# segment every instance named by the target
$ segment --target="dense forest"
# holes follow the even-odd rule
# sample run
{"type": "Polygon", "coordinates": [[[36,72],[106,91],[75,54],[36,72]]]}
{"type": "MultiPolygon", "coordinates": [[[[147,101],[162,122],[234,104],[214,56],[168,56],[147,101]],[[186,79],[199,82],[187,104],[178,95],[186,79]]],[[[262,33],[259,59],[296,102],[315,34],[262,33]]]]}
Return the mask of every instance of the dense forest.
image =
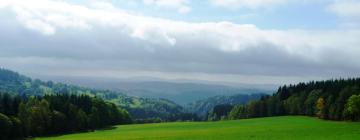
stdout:
{"type": "Polygon", "coordinates": [[[148,98],[131,96],[125,95],[117,95],[114,97],[109,98],[105,98],[105,99],[110,101],[127,110],[131,115],[134,120],[141,120],[139,121],[146,120],[156,120],[169,121],[169,119],[174,117],[173,114],[180,114],[184,112],[183,107],[169,100],[165,99],[148,98]]]}
{"type": "Polygon", "coordinates": [[[198,115],[203,120],[207,120],[208,114],[211,113],[212,113],[213,108],[217,106],[218,105],[222,105],[229,104],[227,105],[245,104],[250,101],[252,100],[256,100],[260,99],[263,95],[267,95],[263,93],[255,93],[253,94],[245,94],[225,95],[220,95],[207,98],[200,100],[194,102],[189,104],[185,107],[187,111],[198,115]]]}
{"type": "Polygon", "coordinates": [[[306,83],[300,83],[296,85],[281,86],[276,93],[271,96],[264,96],[259,100],[250,102],[245,105],[235,105],[228,114],[228,119],[236,119],[262,117],[288,115],[299,115],[316,116],[322,119],[337,120],[345,120],[360,121],[360,77],[355,79],[342,79],[312,82],[306,83]]]}
{"type": "Polygon", "coordinates": [[[30,97],[17,95],[15,96],[1,92],[0,97],[0,139],[12,139],[16,138],[41,136],[76,132],[92,130],[105,127],[111,125],[131,123],[130,117],[126,111],[117,107],[115,104],[106,102],[102,99],[85,95],[76,96],[78,95],[59,94],[55,95],[35,96],[30,97]]]}

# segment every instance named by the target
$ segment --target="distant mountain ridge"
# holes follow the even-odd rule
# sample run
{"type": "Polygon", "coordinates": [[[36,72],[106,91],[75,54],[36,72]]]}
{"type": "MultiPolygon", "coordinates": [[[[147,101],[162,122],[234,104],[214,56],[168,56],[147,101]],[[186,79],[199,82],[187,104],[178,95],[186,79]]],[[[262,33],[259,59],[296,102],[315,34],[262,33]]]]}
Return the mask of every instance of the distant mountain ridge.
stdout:
{"type": "Polygon", "coordinates": [[[259,98],[261,94],[248,95],[251,93],[270,93],[268,92],[262,92],[262,90],[252,89],[240,89],[232,87],[220,85],[213,85],[189,83],[153,82],[124,82],[121,86],[116,89],[111,90],[101,89],[93,89],[99,87],[90,88],[49,81],[45,82],[41,80],[29,78],[11,70],[0,69],[0,92],[4,92],[12,94],[19,94],[23,96],[41,96],[47,94],[54,94],[58,93],[63,94],[83,94],[100,97],[113,103],[127,110],[134,119],[160,118],[165,120],[169,118],[175,119],[174,115],[185,113],[194,113],[200,115],[204,115],[215,106],[221,104],[243,104],[250,100],[259,98]],[[177,104],[181,101],[182,105],[177,104]],[[189,104],[188,102],[193,102],[189,104]]]}
{"type": "Polygon", "coordinates": [[[185,105],[192,102],[210,97],[215,96],[221,95],[228,96],[240,94],[261,93],[268,93],[268,91],[256,89],[244,88],[237,88],[221,85],[212,85],[193,83],[182,83],[160,82],[140,82],[138,83],[123,83],[119,89],[133,95],[141,96],[145,97],[166,98],[176,102],[182,105],[185,105]]]}
{"type": "Polygon", "coordinates": [[[271,94],[277,87],[261,85],[260,84],[258,88],[254,85],[246,85],[230,86],[213,83],[194,83],[195,81],[184,80],[176,81],[166,81],[158,79],[154,79],[148,78],[144,81],[130,80],[128,79],[126,80],[94,78],[74,77],[44,77],[47,79],[56,79],[59,81],[67,83],[102,89],[109,89],[113,90],[120,91],[129,95],[134,96],[149,98],[165,98],[183,106],[196,101],[210,97],[221,95],[229,96],[239,94],[243,94],[262,93],[271,94]]]}
{"type": "Polygon", "coordinates": [[[45,82],[38,79],[34,80],[30,78],[19,74],[19,73],[4,69],[0,69],[0,92],[12,94],[18,94],[22,96],[42,96],[46,94],[77,94],[75,95],[83,94],[100,97],[111,102],[112,102],[121,107],[127,109],[134,119],[140,118],[144,118],[151,117],[165,119],[171,114],[175,114],[182,113],[183,108],[179,105],[171,101],[165,99],[145,98],[127,95],[122,92],[117,91],[105,90],[101,90],[71,85],[49,81],[45,82]]]}

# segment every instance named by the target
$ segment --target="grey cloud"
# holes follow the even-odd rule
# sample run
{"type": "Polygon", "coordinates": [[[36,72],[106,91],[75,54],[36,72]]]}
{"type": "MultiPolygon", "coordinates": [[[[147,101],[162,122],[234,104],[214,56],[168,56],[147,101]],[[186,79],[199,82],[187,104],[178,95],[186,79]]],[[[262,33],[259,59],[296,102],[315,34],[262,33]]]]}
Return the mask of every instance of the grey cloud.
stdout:
{"type": "MultiPolygon", "coordinates": [[[[360,53],[359,31],[308,31],[290,30],[286,31],[276,30],[262,30],[253,25],[240,25],[228,22],[210,23],[190,23],[130,15],[125,13],[110,12],[110,17],[104,19],[100,18],[102,14],[107,15],[109,11],[99,11],[91,9],[84,10],[96,16],[78,16],[79,20],[89,25],[90,29],[80,30],[73,26],[63,27],[52,25],[57,30],[52,34],[44,34],[40,31],[29,28],[16,18],[16,14],[12,13],[9,9],[3,9],[0,15],[1,20],[6,22],[0,22],[0,61],[3,66],[30,73],[37,73],[63,75],[79,75],[81,71],[87,75],[108,75],[108,71],[114,75],[121,74],[133,76],[139,75],[144,76],[158,76],[162,78],[171,77],[189,77],[213,80],[217,78],[224,80],[235,81],[233,77],[244,78],[255,78],[251,81],[265,82],[264,77],[273,80],[282,80],[286,77],[297,79],[306,76],[315,78],[322,77],[328,78],[342,76],[359,76],[360,64],[357,58],[360,53]],[[113,23],[102,23],[110,20],[111,18],[113,23]],[[98,17],[100,21],[95,21],[98,17]]],[[[41,16],[34,19],[44,20],[41,16]]],[[[55,14],[63,14],[60,12],[55,10],[55,14]]]]}

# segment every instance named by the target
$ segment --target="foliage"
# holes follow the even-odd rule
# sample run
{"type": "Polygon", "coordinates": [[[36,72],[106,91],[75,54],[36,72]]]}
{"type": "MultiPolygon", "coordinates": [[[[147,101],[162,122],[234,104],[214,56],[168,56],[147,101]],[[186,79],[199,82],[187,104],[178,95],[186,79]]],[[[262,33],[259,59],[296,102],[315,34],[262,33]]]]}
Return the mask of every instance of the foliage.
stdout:
{"type": "Polygon", "coordinates": [[[131,115],[133,119],[148,119],[159,118],[164,121],[169,121],[169,119],[173,117],[174,114],[182,114],[183,112],[183,107],[169,100],[165,99],[144,98],[140,97],[122,96],[122,95],[115,99],[112,99],[111,101],[126,109],[131,115]]]}
{"type": "Polygon", "coordinates": [[[265,95],[266,94],[258,93],[256,94],[239,94],[228,96],[220,96],[222,95],[207,98],[205,99],[199,100],[195,102],[191,103],[186,106],[186,110],[189,112],[196,114],[203,119],[205,119],[208,115],[212,111],[215,106],[225,104],[233,105],[240,104],[245,104],[251,100],[255,100],[260,99],[260,97],[265,95]]]}
{"type": "Polygon", "coordinates": [[[345,113],[344,111],[345,118],[352,120],[358,120],[356,121],[360,120],[360,95],[353,95],[348,99],[345,109],[345,113]]]}
{"type": "Polygon", "coordinates": [[[325,111],[324,113],[325,102],[324,98],[320,97],[317,101],[316,103],[316,107],[318,111],[317,111],[316,115],[320,118],[324,118],[324,115],[325,111]]]}
{"type": "Polygon", "coordinates": [[[246,118],[263,117],[286,115],[300,115],[317,116],[322,119],[341,120],[359,120],[360,112],[359,98],[357,95],[360,91],[359,84],[360,86],[360,77],[355,79],[344,79],[321,81],[305,83],[300,83],[296,85],[283,86],[279,88],[277,92],[271,96],[264,96],[259,100],[250,102],[244,106],[235,107],[230,113],[229,118],[234,119],[246,118]]]}
{"type": "Polygon", "coordinates": [[[218,105],[214,107],[212,111],[209,113],[208,118],[209,121],[222,120],[226,119],[226,118],[231,110],[232,110],[233,106],[229,104],[221,104],[223,105],[218,105]]]}
{"type": "Polygon", "coordinates": [[[30,136],[40,136],[66,133],[82,131],[92,130],[110,125],[130,123],[131,121],[130,117],[126,111],[117,107],[112,103],[105,102],[101,99],[92,97],[85,95],[76,95],[62,94],[27,97],[12,96],[6,93],[0,93],[0,106],[2,109],[0,113],[0,131],[2,139],[18,138],[30,136]],[[7,111],[15,107],[19,108],[12,111],[7,111]]]}
{"type": "Polygon", "coordinates": [[[1,129],[0,134],[0,139],[5,139],[9,137],[10,135],[10,134],[12,127],[12,123],[10,119],[5,115],[1,113],[0,114],[0,131],[1,129]]]}
{"type": "Polygon", "coordinates": [[[243,105],[236,105],[229,113],[228,118],[232,120],[239,119],[241,119],[248,118],[247,114],[248,114],[245,106],[243,105]]]}

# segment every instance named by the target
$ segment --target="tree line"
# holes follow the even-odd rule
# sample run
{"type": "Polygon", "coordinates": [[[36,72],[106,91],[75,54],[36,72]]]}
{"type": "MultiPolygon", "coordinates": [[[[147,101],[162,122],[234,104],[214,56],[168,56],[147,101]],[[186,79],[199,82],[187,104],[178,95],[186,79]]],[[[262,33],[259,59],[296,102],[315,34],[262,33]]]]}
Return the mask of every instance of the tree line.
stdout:
{"type": "Polygon", "coordinates": [[[41,136],[69,133],[83,131],[87,131],[105,127],[109,125],[123,124],[130,123],[131,119],[126,110],[118,108],[115,104],[106,102],[102,99],[85,95],[76,95],[62,94],[39,96],[31,96],[31,97],[16,95],[16,96],[5,93],[0,93],[0,139],[10,139],[41,136]]]}
{"type": "Polygon", "coordinates": [[[272,95],[264,96],[260,99],[255,101],[251,101],[245,105],[237,105],[233,107],[226,117],[229,119],[237,119],[261,117],[288,115],[299,115],[316,116],[322,119],[337,120],[343,120],[360,121],[360,78],[354,78],[352,79],[340,79],[321,81],[313,81],[306,83],[301,83],[294,85],[286,85],[281,87],[272,95]]]}

